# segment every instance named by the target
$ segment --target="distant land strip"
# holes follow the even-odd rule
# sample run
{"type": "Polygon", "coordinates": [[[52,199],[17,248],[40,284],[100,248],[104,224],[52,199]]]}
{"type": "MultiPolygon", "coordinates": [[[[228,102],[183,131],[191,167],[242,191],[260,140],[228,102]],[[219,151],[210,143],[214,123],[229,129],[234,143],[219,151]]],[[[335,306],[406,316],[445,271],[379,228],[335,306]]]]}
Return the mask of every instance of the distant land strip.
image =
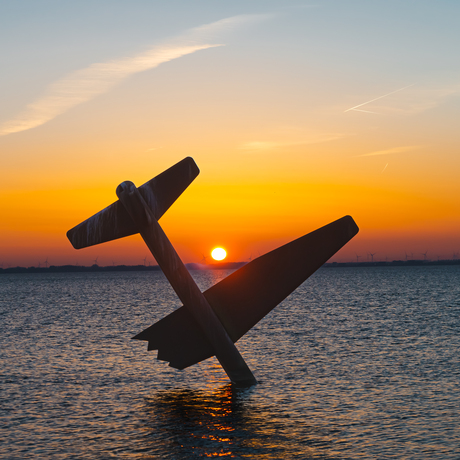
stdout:
{"type": "MultiPolygon", "coordinates": [[[[101,266],[94,264],[90,266],[76,265],[67,265],[57,266],[51,265],[48,267],[16,267],[0,268],[0,274],[17,273],[55,273],[78,272],[111,272],[134,271],[162,271],[158,265],[117,265],[101,266]]],[[[222,263],[203,264],[193,263],[186,264],[187,270],[214,270],[221,269],[232,270],[240,268],[248,262],[226,262],[222,263]]]]}
{"type": "MultiPolygon", "coordinates": [[[[56,273],[89,272],[113,272],[136,271],[162,271],[158,265],[119,265],[101,266],[94,264],[90,266],[74,265],[69,265],[42,267],[16,267],[0,268],[0,274],[23,273],[56,273]]],[[[401,260],[387,261],[365,262],[330,262],[326,263],[321,267],[326,268],[361,267],[393,267],[430,266],[460,265],[460,259],[449,259],[432,261],[428,260],[420,260],[401,260]]],[[[249,262],[224,262],[222,263],[205,264],[191,263],[186,264],[187,270],[236,270],[249,262]]]]}

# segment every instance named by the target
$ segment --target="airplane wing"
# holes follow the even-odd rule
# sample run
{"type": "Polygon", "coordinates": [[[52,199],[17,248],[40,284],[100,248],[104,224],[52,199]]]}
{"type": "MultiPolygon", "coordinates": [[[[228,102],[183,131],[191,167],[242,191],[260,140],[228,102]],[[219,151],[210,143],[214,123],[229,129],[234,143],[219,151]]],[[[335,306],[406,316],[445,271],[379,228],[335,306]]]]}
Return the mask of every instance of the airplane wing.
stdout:
{"type": "MultiPolygon", "coordinates": [[[[67,236],[74,248],[79,249],[135,234],[139,232],[127,212],[120,202],[117,201],[76,226],[67,232],[67,236]]],[[[199,174],[199,169],[192,158],[187,157],[138,188],[140,193],[154,213],[156,219],[158,220],[199,174]]]]}
{"type": "MultiPolygon", "coordinates": [[[[360,231],[351,216],[346,216],[268,253],[247,264],[204,292],[204,296],[217,315],[230,337],[235,342],[299,286],[352,238],[360,231]]],[[[132,338],[149,341],[148,350],[158,349],[158,359],[170,362],[170,366],[180,369],[188,367],[214,355],[212,347],[204,337],[195,321],[185,307],[181,307],[132,338]]]]}

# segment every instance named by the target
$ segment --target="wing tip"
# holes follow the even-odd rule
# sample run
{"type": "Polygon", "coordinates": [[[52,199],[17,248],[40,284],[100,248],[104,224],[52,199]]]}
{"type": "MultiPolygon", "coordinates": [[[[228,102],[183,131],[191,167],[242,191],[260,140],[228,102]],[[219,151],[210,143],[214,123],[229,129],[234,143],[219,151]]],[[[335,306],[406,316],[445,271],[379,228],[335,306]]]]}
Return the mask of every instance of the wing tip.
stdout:
{"type": "Polygon", "coordinates": [[[68,239],[72,245],[74,249],[80,249],[84,246],[79,245],[78,243],[78,239],[75,237],[77,233],[76,230],[78,226],[78,225],[67,231],[66,235],[68,239]]]}
{"type": "Polygon", "coordinates": [[[359,232],[359,228],[352,216],[348,215],[347,215],[342,218],[343,220],[347,220],[349,224],[349,228],[352,233],[353,236],[357,234],[359,232]]]}
{"type": "Polygon", "coordinates": [[[200,171],[199,167],[198,166],[192,157],[188,156],[181,161],[188,163],[191,169],[191,170],[193,177],[197,177],[199,175],[200,171]]]}

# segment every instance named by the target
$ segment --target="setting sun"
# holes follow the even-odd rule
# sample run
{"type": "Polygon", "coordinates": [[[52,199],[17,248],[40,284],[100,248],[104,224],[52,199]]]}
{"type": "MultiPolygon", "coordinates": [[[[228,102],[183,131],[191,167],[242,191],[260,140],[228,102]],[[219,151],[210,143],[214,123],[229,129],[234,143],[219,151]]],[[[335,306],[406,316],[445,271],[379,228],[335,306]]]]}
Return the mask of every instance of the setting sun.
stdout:
{"type": "Polygon", "coordinates": [[[225,259],[225,258],[227,255],[226,251],[222,248],[219,247],[212,250],[211,255],[213,259],[219,261],[225,259]]]}

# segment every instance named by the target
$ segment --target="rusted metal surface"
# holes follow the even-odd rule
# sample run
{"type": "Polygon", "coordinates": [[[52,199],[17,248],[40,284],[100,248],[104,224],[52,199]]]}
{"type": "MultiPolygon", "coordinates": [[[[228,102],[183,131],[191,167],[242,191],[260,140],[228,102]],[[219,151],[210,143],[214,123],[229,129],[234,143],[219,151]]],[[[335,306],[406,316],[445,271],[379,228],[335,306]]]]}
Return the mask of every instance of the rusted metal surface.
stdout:
{"type": "Polygon", "coordinates": [[[130,182],[124,182],[117,187],[117,196],[129,214],[136,227],[184,306],[193,318],[212,350],[212,355],[215,355],[232,382],[238,385],[251,385],[257,383],[252,373],[204,296],[181,260],[147,204],[134,184],[130,182]]]}
{"type": "MultiPolygon", "coordinates": [[[[136,227],[125,208],[117,201],[73,228],[67,232],[67,236],[74,248],[79,249],[139,233],[136,227]]],[[[139,192],[155,216],[156,220],[160,218],[199,174],[199,169],[192,158],[188,157],[139,187],[139,192]]]]}

